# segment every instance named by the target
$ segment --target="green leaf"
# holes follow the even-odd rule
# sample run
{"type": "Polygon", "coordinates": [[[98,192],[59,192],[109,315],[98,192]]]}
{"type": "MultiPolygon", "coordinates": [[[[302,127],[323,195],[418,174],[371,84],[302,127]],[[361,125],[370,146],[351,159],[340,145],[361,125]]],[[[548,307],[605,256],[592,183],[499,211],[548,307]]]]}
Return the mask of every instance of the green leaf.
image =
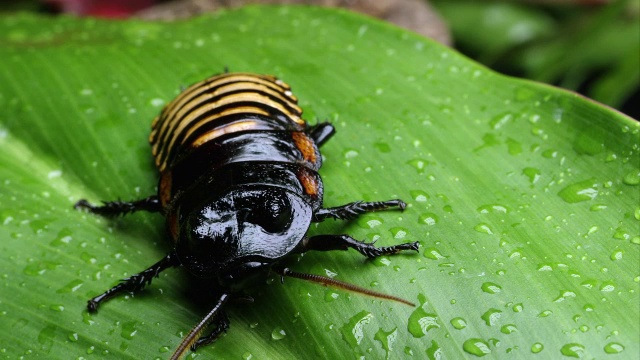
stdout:
{"type": "Polygon", "coordinates": [[[331,120],[339,131],[323,148],[326,207],[351,201],[402,198],[411,204],[405,211],[369,214],[349,223],[328,221],[309,230],[311,234],[343,233],[384,246],[418,239],[422,245],[419,254],[409,253],[367,261],[354,252],[307,253],[286,263],[296,271],[322,274],[415,301],[418,308],[330,289],[293,279],[280,283],[278,277],[252,289],[253,304],[234,303],[227,309],[232,324],[228,334],[196,354],[219,358],[368,358],[505,356],[555,358],[559,356],[601,358],[610,353],[638,354],[640,206],[639,124],[630,118],[580,96],[548,86],[501,76],[431,41],[372,19],[341,11],[303,7],[250,7],[171,24],[25,16],[3,17],[0,24],[0,225],[2,296],[0,300],[0,354],[8,358],[167,358],[187,331],[210,309],[212,282],[196,281],[179,269],[168,269],[142,293],[110,300],[97,314],[87,314],[85,301],[160,259],[170,248],[161,216],[141,213],[109,221],[71,208],[80,197],[91,201],[140,198],[155,193],[157,177],[147,142],[151,119],[185,86],[224,69],[274,74],[291,84],[309,121],[331,120]]]}

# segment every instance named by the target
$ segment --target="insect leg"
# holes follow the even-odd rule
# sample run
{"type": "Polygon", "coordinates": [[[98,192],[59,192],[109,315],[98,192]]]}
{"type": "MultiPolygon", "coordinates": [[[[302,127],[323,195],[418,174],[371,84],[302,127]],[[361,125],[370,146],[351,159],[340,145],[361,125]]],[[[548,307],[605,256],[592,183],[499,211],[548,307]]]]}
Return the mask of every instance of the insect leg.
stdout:
{"type": "Polygon", "coordinates": [[[337,250],[347,250],[351,248],[359,252],[363,255],[369,258],[374,258],[383,255],[395,254],[404,250],[409,250],[418,251],[419,242],[404,243],[396,245],[384,247],[377,247],[372,243],[368,243],[355,239],[348,235],[317,235],[312,237],[306,238],[301,242],[303,252],[310,250],[326,251],[337,250]]]}
{"type": "Polygon", "coordinates": [[[313,222],[321,222],[328,218],[332,218],[342,220],[352,219],[364,213],[392,208],[397,208],[401,210],[405,210],[406,203],[398,199],[375,202],[368,202],[358,201],[346,204],[341,206],[329,208],[323,208],[316,211],[313,215],[313,222]]]}
{"type": "Polygon", "coordinates": [[[334,135],[335,129],[333,125],[327,122],[322,122],[324,123],[319,123],[309,127],[307,132],[312,138],[318,147],[322,145],[334,135]]]}
{"type": "Polygon", "coordinates": [[[78,201],[74,206],[75,209],[84,209],[92,213],[109,217],[114,217],[119,215],[123,215],[137,211],[159,212],[162,208],[157,196],[154,195],[147,198],[129,202],[122,201],[116,200],[118,201],[103,202],[103,205],[99,206],[94,205],[83,199],[78,201]]]}
{"type": "Polygon", "coordinates": [[[216,327],[210,334],[201,336],[191,347],[191,351],[196,351],[197,348],[210,344],[216,340],[222,333],[227,331],[230,323],[228,317],[224,311],[220,311],[217,321],[216,327]]]}
{"type": "Polygon", "coordinates": [[[135,292],[140,290],[150,283],[154,277],[158,277],[159,273],[168,268],[179,265],[178,259],[175,253],[171,252],[158,262],[147,269],[139,273],[122,280],[119,284],[113,287],[102,294],[95,297],[89,300],[87,306],[89,312],[96,312],[99,305],[103,302],[124,292],[135,292]]]}

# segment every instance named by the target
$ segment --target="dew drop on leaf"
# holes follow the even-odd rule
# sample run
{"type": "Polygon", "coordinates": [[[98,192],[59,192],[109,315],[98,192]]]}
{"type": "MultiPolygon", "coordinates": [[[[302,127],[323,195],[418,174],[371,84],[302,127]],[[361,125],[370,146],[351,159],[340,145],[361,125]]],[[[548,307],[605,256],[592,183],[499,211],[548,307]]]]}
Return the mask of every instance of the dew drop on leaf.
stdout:
{"type": "Polygon", "coordinates": [[[472,338],[467,340],[463,344],[463,350],[468,353],[476,356],[481,357],[491,353],[488,343],[487,343],[481,339],[477,338],[472,338]]]}

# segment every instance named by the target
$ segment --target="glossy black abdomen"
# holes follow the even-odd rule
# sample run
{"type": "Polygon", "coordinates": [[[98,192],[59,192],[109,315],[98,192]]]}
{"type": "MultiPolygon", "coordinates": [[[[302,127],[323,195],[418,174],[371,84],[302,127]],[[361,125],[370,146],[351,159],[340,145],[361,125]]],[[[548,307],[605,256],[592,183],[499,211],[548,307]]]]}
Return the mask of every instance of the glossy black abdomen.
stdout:
{"type": "MultiPolygon", "coordinates": [[[[178,225],[177,211],[181,207],[191,207],[204,198],[211,199],[220,196],[232,188],[244,185],[271,187],[280,187],[303,196],[314,210],[322,206],[322,182],[317,172],[321,165],[321,159],[317,146],[307,131],[307,124],[301,117],[302,112],[288,85],[270,76],[235,73],[214,76],[188,88],[166,106],[153,124],[150,139],[156,164],[161,172],[159,191],[160,199],[171,227],[178,225]]],[[[176,229],[171,231],[175,238],[178,234],[176,229]]]]}

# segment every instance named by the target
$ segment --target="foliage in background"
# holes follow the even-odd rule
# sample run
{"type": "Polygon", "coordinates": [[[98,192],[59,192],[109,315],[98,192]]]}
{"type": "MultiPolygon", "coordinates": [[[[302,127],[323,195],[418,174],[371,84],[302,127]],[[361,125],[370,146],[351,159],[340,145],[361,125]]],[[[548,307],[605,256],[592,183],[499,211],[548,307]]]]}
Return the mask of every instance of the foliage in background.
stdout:
{"type": "Polygon", "coordinates": [[[637,1],[614,1],[605,6],[588,6],[576,4],[545,4],[496,1],[434,0],[434,4],[451,27],[456,47],[470,56],[500,72],[524,77],[578,91],[589,97],[619,109],[636,118],[640,118],[640,12],[637,1]]]}

